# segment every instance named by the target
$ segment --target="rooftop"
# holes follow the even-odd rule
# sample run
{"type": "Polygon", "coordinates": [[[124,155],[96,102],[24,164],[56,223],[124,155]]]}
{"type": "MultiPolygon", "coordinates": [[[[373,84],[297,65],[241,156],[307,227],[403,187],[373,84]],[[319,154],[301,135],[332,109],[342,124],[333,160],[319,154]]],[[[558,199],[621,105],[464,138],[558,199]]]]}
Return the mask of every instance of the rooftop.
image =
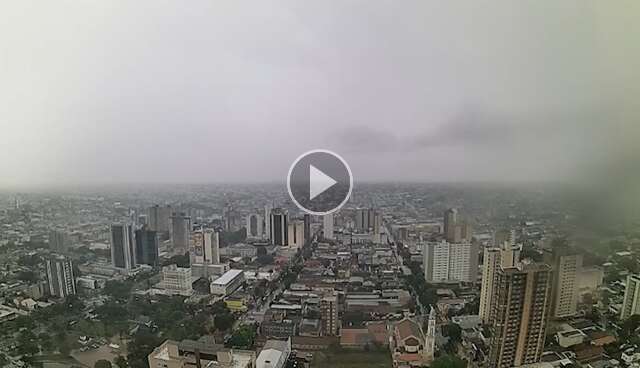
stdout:
{"type": "Polygon", "coordinates": [[[212,282],[213,284],[220,285],[226,285],[238,276],[244,272],[243,270],[233,269],[231,269],[224,274],[220,277],[212,282]]]}

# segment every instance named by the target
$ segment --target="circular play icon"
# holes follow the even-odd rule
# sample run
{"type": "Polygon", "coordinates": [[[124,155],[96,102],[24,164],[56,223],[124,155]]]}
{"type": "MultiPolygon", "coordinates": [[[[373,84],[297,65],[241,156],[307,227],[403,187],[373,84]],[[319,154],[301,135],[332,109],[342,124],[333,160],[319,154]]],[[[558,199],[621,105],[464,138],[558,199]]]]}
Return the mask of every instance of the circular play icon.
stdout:
{"type": "Polygon", "coordinates": [[[290,167],[287,179],[287,189],[292,200],[301,210],[314,215],[324,215],[329,214],[337,210],[347,202],[351,194],[353,183],[352,172],[344,159],[335,153],[327,150],[318,149],[306,152],[297,158],[290,167]]]}

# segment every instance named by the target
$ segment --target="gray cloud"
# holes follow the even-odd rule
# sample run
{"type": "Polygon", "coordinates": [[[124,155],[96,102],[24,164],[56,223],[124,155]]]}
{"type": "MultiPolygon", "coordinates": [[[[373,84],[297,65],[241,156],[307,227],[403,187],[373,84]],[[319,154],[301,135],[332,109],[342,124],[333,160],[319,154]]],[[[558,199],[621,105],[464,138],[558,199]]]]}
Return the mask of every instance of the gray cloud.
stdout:
{"type": "Polygon", "coordinates": [[[563,172],[621,155],[635,155],[632,142],[639,113],[634,108],[640,94],[639,3],[631,0],[611,4],[590,0],[516,2],[503,0],[462,2],[418,1],[357,1],[341,3],[282,1],[245,5],[231,1],[189,1],[189,5],[142,0],[123,5],[106,2],[3,3],[0,7],[0,143],[0,187],[79,183],[252,181],[281,180],[294,157],[307,150],[326,147],[342,151],[361,180],[409,180],[554,179],[563,172]]]}

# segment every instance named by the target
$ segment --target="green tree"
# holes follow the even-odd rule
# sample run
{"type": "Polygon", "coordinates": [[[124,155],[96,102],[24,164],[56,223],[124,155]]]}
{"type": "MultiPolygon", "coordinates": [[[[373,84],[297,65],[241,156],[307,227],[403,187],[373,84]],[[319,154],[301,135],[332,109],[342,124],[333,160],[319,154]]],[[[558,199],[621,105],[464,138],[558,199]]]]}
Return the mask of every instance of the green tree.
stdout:
{"type": "Polygon", "coordinates": [[[443,355],[432,362],[430,366],[432,368],[466,368],[467,364],[466,362],[455,356],[447,355],[443,355]]]}
{"type": "Polygon", "coordinates": [[[127,361],[123,356],[119,355],[115,358],[115,360],[114,361],[117,367],[120,368],[124,368],[128,367],[128,365],[127,361]]]}
{"type": "Polygon", "coordinates": [[[244,325],[234,331],[228,343],[232,347],[246,349],[251,349],[253,346],[256,334],[256,329],[252,326],[248,325],[244,325]]]}
{"type": "Polygon", "coordinates": [[[111,368],[112,366],[111,362],[107,360],[103,359],[99,359],[101,360],[96,361],[94,365],[94,368],[111,368]]]}
{"type": "Polygon", "coordinates": [[[217,329],[221,331],[225,331],[231,328],[234,322],[235,318],[230,314],[219,314],[214,317],[214,324],[216,328],[217,329]]]}
{"type": "Polygon", "coordinates": [[[149,332],[138,332],[128,346],[128,354],[127,358],[128,366],[134,368],[148,368],[148,364],[147,357],[156,347],[162,343],[163,339],[149,332]]]}

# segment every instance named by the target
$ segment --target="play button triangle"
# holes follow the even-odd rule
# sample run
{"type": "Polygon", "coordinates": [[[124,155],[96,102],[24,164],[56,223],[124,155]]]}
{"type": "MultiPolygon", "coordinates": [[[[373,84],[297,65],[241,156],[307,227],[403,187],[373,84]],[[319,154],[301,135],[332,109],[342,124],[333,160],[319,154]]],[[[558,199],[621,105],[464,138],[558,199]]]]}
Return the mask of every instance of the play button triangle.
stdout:
{"type": "Polygon", "coordinates": [[[309,165],[309,192],[310,200],[312,200],[319,195],[337,183],[333,178],[327,175],[312,165],[309,165]]]}

